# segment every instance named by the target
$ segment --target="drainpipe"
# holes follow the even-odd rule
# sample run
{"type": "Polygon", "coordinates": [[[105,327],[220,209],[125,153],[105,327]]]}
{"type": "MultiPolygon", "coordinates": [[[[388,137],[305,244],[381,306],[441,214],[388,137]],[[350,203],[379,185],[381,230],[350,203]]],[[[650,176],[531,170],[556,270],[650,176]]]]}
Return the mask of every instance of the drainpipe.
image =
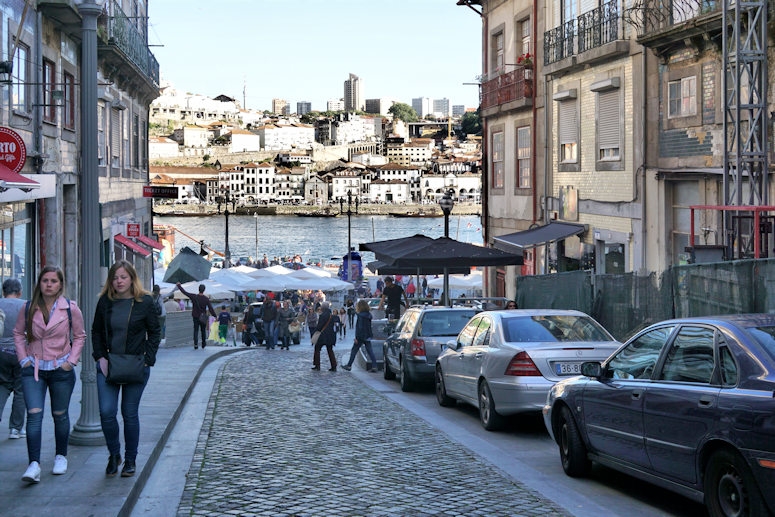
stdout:
{"type": "Polygon", "coordinates": [[[642,67],[644,100],[643,98],[641,108],[642,112],[641,119],[642,141],[642,150],[641,165],[639,168],[641,177],[635,181],[639,181],[641,185],[641,248],[640,252],[641,258],[640,271],[645,272],[647,259],[646,250],[647,235],[648,231],[646,221],[647,214],[646,199],[646,159],[648,150],[647,143],[647,128],[646,124],[647,110],[647,102],[645,97],[648,91],[647,86],[647,60],[646,49],[642,46],[642,67]]]}
{"type": "MultiPolygon", "coordinates": [[[[36,105],[33,110],[33,143],[35,154],[33,158],[33,166],[37,174],[41,173],[43,162],[43,110],[45,110],[45,98],[42,87],[36,87],[32,102],[36,105]]],[[[38,239],[38,256],[36,262],[39,262],[41,267],[46,266],[46,258],[49,254],[46,230],[46,219],[45,200],[36,200],[35,204],[37,208],[36,214],[37,224],[36,232],[38,239]]],[[[42,14],[38,11],[36,15],[35,56],[34,61],[35,65],[34,82],[38,85],[43,85],[42,21],[42,14]]]]}
{"type": "MultiPolygon", "coordinates": [[[[537,109],[535,101],[537,97],[536,93],[538,76],[537,71],[537,59],[534,58],[535,65],[531,73],[533,74],[532,80],[534,81],[535,86],[532,91],[532,120],[531,143],[531,174],[533,181],[532,191],[533,203],[533,212],[531,226],[536,223],[538,216],[538,202],[537,189],[535,184],[536,172],[536,149],[537,109]]],[[[536,56],[537,42],[537,0],[533,0],[531,19],[532,17],[532,30],[534,45],[534,50],[533,55],[536,56]]],[[[546,105],[544,105],[544,110],[546,109],[546,105]]]]}

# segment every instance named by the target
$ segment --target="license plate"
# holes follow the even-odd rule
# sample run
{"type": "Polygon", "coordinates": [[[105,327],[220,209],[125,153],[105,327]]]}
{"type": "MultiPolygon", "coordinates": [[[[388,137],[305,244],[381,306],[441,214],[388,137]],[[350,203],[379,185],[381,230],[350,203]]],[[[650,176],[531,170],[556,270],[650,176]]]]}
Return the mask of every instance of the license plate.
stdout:
{"type": "Polygon", "coordinates": [[[560,363],[555,363],[555,371],[557,375],[581,375],[581,363],[568,363],[562,362],[560,363]]]}

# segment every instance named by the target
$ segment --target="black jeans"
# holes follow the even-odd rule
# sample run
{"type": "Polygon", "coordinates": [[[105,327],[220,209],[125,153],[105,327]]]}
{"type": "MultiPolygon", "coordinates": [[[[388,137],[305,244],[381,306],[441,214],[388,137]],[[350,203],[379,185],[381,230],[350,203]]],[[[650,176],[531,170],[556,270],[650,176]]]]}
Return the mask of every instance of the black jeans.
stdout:
{"type": "Polygon", "coordinates": [[[201,335],[202,345],[204,347],[206,346],[207,332],[207,324],[201,323],[198,318],[193,318],[194,326],[194,333],[193,338],[195,347],[199,346],[198,345],[198,331],[201,335]]]}

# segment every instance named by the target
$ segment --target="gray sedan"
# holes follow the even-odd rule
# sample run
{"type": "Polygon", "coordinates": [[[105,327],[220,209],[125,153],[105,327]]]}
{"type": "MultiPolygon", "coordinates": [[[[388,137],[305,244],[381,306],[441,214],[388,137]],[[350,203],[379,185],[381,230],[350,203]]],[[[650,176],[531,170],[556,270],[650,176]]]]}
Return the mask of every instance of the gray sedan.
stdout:
{"type": "Polygon", "coordinates": [[[504,416],[524,412],[541,411],[550,388],[561,379],[579,374],[582,362],[592,360],[602,361],[621,345],[596,321],[582,312],[565,310],[503,310],[482,312],[471,319],[460,333],[455,341],[450,341],[435,363],[435,385],[437,400],[441,406],[453,405],[458,400],[478,407],[482,425],[489,430],[495,430],[503,426],[504,416]]]}
{"type": "Polygon", "coordinates": [[[551,390],[544,409],[544,422],[558,444],[563,468],[569,476],[585,476],[594,461],[705,503],[711,516],[763,516],[775,511],[775,314],[758,314],[679,319],[654,324],[634,336],[604,363],[583,363],[583,376],[560,382],[551,390]]]}

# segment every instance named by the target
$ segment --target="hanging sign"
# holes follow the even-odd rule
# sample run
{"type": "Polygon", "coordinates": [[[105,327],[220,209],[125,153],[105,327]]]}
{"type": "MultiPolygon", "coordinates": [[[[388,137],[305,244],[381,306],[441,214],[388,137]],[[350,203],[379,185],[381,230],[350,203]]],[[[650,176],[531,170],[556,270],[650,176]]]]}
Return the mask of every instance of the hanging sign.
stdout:
{"type": "Polygon", "coordinates": [[[8,128],[0,127],[0,162],[14,172],[19,173],[25,164],[26,158],[26,147],[23,140],[19,134],[8,128]]]}
{"type": "Polygon", "coordinates": [[[126,226],[126,235],[129,237],[139,237],[140,235],[140,224],[138,223],[127,223],[126,226]]]}

